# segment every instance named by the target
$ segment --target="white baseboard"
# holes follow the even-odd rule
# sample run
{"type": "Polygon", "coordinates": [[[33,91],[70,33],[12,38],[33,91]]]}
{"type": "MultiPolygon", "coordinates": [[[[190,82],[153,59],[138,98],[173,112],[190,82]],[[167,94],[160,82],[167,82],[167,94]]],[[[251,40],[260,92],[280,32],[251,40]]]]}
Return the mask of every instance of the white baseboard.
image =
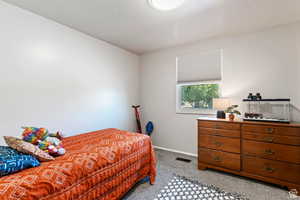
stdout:
{"type": "Polygon", "coordinates": [[[172,149],[162,147],[156,146],[153,147],[156,149],[158,149],[167,151],[171,152],[178,153],[194,157],[198,157],[198,155],[196,154],[189,153],[185,152],[172,149]]]}

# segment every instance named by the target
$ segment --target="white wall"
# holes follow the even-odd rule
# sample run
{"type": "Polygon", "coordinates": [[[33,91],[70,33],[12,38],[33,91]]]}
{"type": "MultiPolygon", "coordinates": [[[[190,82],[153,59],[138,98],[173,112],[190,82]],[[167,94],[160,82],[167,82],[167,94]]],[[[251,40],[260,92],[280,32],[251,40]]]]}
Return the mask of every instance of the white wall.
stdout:
{"type": "MultiPolygon", "coordinates": [[[[12,6],[0,1],[0,121],[0,135],[13,135],[18,136],[22,133],[20,127],[25,125],[30,126],[48,127],[52,132],[58,129],[69,135],[110,127],[133,130],[135,126],[131,105],[139,102],[138,89],[139,57],[135,55],[56,23],[21,9],[12,6]]],[[[0,145],[4,142],[1,136],[0,145]]]]}
{"type": "MultiPolygon", "coordinates": [[[[141,100],[143,108],[143,116],[144,122],[150,120],[154,122],[155,128],[153,135],[154,144],[158,146],[196,154],[197,148],[197,138],[196,119],[200,116],[194,115],[175,114],[176,97],[176,92],[175,88],[176,82],[175,57],[184,54],[193,53],[197,51],[204,51],[220,49],[224,49],[224,58],[222,86],[223,96],[232,98],[234,103],[241,104],[241,100],[247,96],[249,92],[260,92],[266,98],[282,98],[291,97],[294,105],[300,105],[299,91],[300,45],[299,41],[300,29],[300,23],[288,26],[284,26],[249,34],[213,39],[175,48],[160,51],[144,55],[141,59],[141,100]],[[298,74],[294,73],[298,70],[298,74]]],[[[299,112],[294,112],[294,119],[300,121],[299,112]]]]}
{"type": "Polygon", "coordinates": [[[300,26],[296,26],[294,31],[295,33],[296,42],[295,43],[297,47],[297,52],[296,50],[297,56],[297,61],[298,63],[296,68],[293,72],[294,77],[292,79],[292,84],[290,88],[292,92],[294,101],[294,108],[293,112],[294,118],[299,119],[300,107],[300,91],[299,87],[300,79],[300,33],[300,26]]]}

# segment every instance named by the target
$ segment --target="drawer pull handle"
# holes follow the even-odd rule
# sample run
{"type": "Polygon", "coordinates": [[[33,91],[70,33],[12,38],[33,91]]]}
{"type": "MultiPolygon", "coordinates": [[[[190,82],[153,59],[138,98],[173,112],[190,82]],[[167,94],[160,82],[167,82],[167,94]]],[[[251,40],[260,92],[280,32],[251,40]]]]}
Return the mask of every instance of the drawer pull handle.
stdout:
{"type": "Polygon", "coordinates": [[[274,131],[274,129],[272,128],[267,128],[267,132],[269,133],[273,133],[274,131]]]}
{"type": "Polygon", "coordinates": [[[214,157],[213,160],[217,162],[221,162],[221,158],[218,156],[214,157]]]}
{"type": "Polygon", "coordinates": [[[268,172],[273,173],[275,170],[275,168],[269,167],[265,167],[264,170],[268,172]]]}
{"type": "Polygon", "coordinates": [[[272,137],[268,137],[264,138],[264,141],[271,142],[275,141],[274,140],[274,138],[272,137]]]}
{"type": "Polygon", "coordinates": [[[265,154],[270,155],[274,155],[276,153],[271,149],[266,149],[265,152],[265,154]]]}
{"type": "Polygon", "coordinates": [[[223,145],[223,143],[216,141],[215,140],[214,144],[219,147],[223,145]]]}

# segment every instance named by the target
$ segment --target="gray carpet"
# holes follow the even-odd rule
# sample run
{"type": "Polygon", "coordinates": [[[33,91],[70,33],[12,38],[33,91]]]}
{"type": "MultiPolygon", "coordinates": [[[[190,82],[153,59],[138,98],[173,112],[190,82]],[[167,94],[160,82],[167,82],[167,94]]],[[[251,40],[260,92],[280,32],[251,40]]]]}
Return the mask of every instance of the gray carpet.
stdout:
{"type": "Polygon", "coordinates": [[[289,200],[288,192],[285,190],[275,186],[250,179],[245,178],[232,175],[216,171],[210,170],[201,171],[197,170],[197,162],[196,158],[178,154],[160,150],[156,150],[156,154],[158,161],[158,174],[155,185],[151,185],[147,183],[142,184],[136,187],[135,190],[126,196],[126,200],[153,200],[160,191],[172,178],[174,174],[176,174],[199,181],[204,184],[214,185],[228,192],[237,192],[243,194],[251,200],[289,200]],[[186,163],[179,161],[174,160],[179,156],[184,157],[192,160],[192,163],[186,163]]]}

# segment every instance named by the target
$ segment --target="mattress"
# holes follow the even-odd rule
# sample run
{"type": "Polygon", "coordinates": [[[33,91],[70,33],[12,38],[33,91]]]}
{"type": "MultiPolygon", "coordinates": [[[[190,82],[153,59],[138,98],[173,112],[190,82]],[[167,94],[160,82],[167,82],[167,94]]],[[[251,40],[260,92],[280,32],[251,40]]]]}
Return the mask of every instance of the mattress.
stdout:
{"type": "Polygon", "coordinates": [[[87,133],[65,138],[63,140],[64,147],[66,148],[67,152],[64,156],[58,157],[54,161],[44,162],[38,167],[29,169],[10,175],[0,178],[0,199],[7,200],[68,200],[72,199],[77,200],[91,200],[95,199],[104,200],[112,200],[119,199],[135,185],[140,180],[148,176],[150,177],[150,183],[154,184],[156,173],[156,159],[151,141],[148,136],[115,129],[107,129],[98,131],[87,133]]]}

